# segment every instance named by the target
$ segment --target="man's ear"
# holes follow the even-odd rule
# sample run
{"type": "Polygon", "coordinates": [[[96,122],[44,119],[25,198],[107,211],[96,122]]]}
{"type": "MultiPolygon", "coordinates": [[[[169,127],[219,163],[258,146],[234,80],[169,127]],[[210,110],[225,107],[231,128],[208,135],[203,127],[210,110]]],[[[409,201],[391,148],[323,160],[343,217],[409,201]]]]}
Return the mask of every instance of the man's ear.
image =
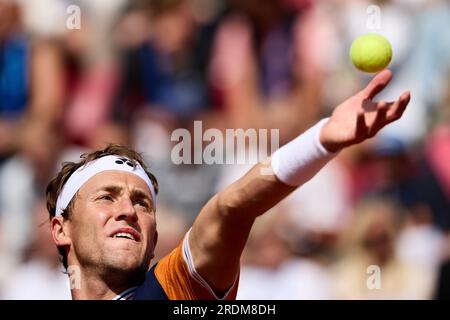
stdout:
{"type": "Polygon", "coordinates": [[[71,244],[71,240],[67,232],[67,224],[65,224],[62,217],[58,216],[59,217],[53,217],[50,224],[51,231],[54,243],[55,243],[57,247],[61,247],[70,246],[71,244]]]}

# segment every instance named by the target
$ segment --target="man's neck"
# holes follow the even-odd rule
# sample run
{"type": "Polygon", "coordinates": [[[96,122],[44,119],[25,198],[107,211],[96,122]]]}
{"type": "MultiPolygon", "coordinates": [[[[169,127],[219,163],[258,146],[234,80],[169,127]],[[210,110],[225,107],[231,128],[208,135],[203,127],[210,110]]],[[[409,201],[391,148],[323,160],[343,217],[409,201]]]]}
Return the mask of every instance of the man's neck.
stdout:
{"type": "Polygon", "coordinates": [[[80,271],[80,278],[78,283],[73,281],[73,275],[71,275],[71,282],[72,286],[71,290],[72,300],[111,300],[123,291],[129,288],[123,285],[114,285],[112,282],[108,283],[98,275],[94,275],[89,272],[84,272],[80,271]]]}

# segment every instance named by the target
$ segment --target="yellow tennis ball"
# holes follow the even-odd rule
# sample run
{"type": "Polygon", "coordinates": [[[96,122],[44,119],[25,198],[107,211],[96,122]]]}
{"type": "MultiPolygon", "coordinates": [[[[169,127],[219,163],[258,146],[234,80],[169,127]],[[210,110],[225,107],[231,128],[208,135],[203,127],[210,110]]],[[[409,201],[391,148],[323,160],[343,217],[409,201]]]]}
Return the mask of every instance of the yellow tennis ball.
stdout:
{"type": "Polygon", "coordinates": [[[380,71],[388,66],[392,58],[392,48],[388,40],[384,37],[378,34],[365,34],[355,39],[352,44],[350,50],[350,57],[352,62],[359,70],[370,73],[374,73],[380,71]]]}

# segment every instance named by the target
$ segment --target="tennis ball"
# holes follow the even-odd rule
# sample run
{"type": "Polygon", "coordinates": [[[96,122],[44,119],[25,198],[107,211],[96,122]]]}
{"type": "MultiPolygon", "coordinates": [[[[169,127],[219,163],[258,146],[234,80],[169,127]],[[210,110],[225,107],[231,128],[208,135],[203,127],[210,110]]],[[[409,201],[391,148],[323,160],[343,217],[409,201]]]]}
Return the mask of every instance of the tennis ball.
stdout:
{"type": "Polygon", "coordinates": [[[350,57],[352,62],[359,70],[370,73],[374,73],[380,71],[388,66],[392,58],[392,49],[388,40],[384,37],[378,34],[365,34],[355,39],[352,44],[350,50],[350,57]]]}

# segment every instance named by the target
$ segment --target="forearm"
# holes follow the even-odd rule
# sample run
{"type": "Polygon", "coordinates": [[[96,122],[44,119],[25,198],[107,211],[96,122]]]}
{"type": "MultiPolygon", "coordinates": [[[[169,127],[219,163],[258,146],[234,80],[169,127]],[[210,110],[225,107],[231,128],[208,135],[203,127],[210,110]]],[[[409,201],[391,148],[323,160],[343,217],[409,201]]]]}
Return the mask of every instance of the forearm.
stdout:
{"type": "Polygon", "coordinates": [[[271,158],[267,163],[260,163],[251,168],[245,175],[218,194],[216,199],[218,207],[222,213],[223,219],[229,220],[238,219],[242,221],[242,219],[254,220],[255,218],[269,210],[271,208],[296,189],[298,187],[289,185],[283,182],[275,175],[271,166],[271,158]]]}
{"type": "Polygon", "coordinates": [[[230,286],[238,269],[240,257],[255,219],[273,207],[298,187],[313,177],[334,155],[329,153],[318,144],[318,134],[323,123],[310,129],[277,151],[269,161],[255,165],[248,173],[212,198],[201,211],[192,229],[190,236],[190,242],[196,268],[198,272],[211,282],[211,286],[219,290],[225,290],[230,286]]]}
{"type": "Polygon", "coordinates": [[[320,133],[324,123],[329,119],[324,119],[295,139],[276,151],[266,163],[261,163],[253,167],[247,174],[220,193],[218,198],[219,204],[226,216],[230,215],[229,219],[233,219],[235,215],[240,215],[239,219],[243,219],[242,215],[246,215],[253,219],[265,212],[275,205],[297,188],[307,182],[331,160],[337,154],[328,152],[322,145],[320,141],[320,133]]]}
{"type": "Polygon", "coordinates": [[[262,214],[296,188],[280,182],[274,175],[260,175],[263,165],[257,164],[246,175],[209,200],[201,211],[190,232],[189,241],[195,267],[197,271],[210,285],[218,294],[223,293],[231,287],[239,270],[240,256],[246,243],[255,218],[262,214]]]}

